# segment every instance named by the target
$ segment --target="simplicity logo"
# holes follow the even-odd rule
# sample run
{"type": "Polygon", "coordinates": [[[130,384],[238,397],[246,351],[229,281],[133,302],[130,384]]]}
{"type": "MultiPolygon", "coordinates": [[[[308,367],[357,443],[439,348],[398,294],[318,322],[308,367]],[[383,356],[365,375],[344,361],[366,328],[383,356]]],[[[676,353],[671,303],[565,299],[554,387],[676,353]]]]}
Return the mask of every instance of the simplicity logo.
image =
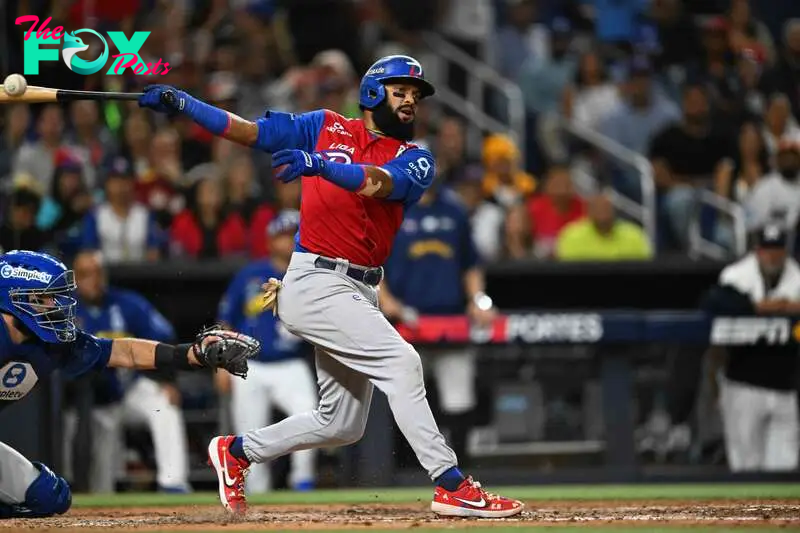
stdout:
{"type": "MultiPolygon", "coordinates": [[[[47,27],[52,17],[48,17],[37,29],[39,17],[35,15],[25,15],[17,18],[14,24],[21,25],[28,21],[33,23],[24,36],[24,75],[39,74],[39,61],[57,61],[59,54],[56,48],[41,48],[41,45],[60,44],[63,35],[63,44],[61,48],[61,55],[66,66],[72,71],[82,75],[91,75],[104,68],[109,58],[109,47],[105,38],[94,30],[86,28],[76,30],[70,33],[65,31],[61,25],[52,29],[47,27]],[[77,34],[91,34],[98,38],[103,46],[103,51],[97,59],[89,61],[80,58],[76,55],[90,47],[77,34]]],[[[159,59],[156,63],[145,63],[138,54],[138,52],[151,32],[137,32],[129,39],[120,31],[111,31],[107,34],[120,53],[111,56],[114,60],[106,75],[120,75],[129,67],[138,75],[165,74],[170,71],[169,64],[159,59]]]]}

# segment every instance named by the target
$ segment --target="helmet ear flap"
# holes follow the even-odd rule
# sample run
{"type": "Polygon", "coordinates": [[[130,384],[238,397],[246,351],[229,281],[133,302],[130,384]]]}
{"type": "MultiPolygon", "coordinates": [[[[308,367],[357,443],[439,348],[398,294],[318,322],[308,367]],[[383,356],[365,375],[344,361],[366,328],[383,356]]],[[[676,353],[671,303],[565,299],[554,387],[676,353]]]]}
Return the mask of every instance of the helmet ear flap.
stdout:
{"type": "Polygon", "coordinates": [[[365,79],[362,83],[360,94],[360,106],[367,109],[372,109],[378,106],[385,98],[386,93],[383,84],[374,79],[365,79]]]}

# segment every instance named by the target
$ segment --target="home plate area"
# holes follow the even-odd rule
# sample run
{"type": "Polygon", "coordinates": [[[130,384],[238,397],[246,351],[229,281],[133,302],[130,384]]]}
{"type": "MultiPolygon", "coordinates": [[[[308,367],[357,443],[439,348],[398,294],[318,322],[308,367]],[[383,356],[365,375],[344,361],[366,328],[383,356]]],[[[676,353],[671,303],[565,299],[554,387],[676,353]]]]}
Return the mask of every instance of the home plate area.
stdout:
{"type": "Polygon", "coordinates": [[[762,502],[756,501],[658,501],[649,502],[579,501],[551,501],[538,505],[534,502],[526,502],[526,511],[519,517],[495,520],[439,519],[430,514],[427,503],[408,505],[367,504],[363,505],[269,505],[253,507],[245,517],[234,519],[219,508],[206,506],[164,507],[82,508],[70,511],[66,516],[44,519],[12,520],[0,521],[0,530],[33,532],[44,531],[208,531],[402,529],[413,528],[432,529],[513,528],[537,526],[595,526],[603,529],[625,525],[634,527],[661,526],[717,526],[800,527],[800,500],[791,500],[762,502]]]}

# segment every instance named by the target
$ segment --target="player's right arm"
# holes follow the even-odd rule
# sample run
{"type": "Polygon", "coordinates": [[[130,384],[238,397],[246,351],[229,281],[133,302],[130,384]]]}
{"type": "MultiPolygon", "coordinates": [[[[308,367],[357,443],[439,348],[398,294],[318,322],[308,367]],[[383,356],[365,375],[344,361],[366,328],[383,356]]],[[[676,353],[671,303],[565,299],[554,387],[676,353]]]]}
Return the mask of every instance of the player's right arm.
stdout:
{"type": "Polygon", "coordinates": [[[139,106],[166,113],[178,112],[189,117],[195,122],[213,134],[243,145],[253,147],[270,153],[285,149],[298,149],[312,152],[316,144],[317,137],[324,121],[324,110],[301,114],[295,114],[272,111],[267,111],[264,116],[254,121],[247,120],[237,115],[206,103],[176,88],[166,85],[153,85],[145,88],[145,93],[139,100],[139,106]],[[167,92],[172,92],[174,96],[174,105],[163,103],[162,96],[167,92]]]}

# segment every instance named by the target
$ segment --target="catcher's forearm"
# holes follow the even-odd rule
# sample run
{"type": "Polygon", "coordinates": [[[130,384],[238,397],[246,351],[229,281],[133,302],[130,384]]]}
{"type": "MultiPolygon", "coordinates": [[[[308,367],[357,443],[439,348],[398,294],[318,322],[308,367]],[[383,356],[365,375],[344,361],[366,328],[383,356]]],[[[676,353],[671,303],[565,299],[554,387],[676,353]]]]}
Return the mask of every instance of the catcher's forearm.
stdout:
{"type": "Polygon", "coordinates": [[[111,354],[108,366],[120,368],[129,368],[143,370],[163,368],[188,369],[200,366],[196,359],[190,344],[170,345],[147,340],[131,338],[122,338],[113,340],[111,354]]]}

